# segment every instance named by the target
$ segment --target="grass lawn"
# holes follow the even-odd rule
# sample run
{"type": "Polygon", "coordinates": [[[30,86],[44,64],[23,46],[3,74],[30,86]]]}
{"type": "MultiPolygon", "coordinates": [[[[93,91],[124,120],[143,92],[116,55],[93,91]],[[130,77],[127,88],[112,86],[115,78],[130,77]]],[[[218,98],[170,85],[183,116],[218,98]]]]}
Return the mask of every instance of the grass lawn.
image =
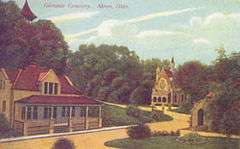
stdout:
{"type": "Polygon", "coordinates": [[[123,139],[116,140],[110,141],[105,143],[106,146],[113,147],[121,148],[126,149],[240,149],[240,140],[235,139],[215,138],[208,138],[208,142],[203,144],[197,145],[183,144],[177,141],[176,140],[177,137],[169,136],[159,136],[155,137],[152,137],[141,140],[123,139]]]}
{"type": "MultiPolygon", "coordinates": [[[[127,115],[126,110],[126,108],[123,108],[115,106],[108,105],[104,105],[103,108],[103,125],[104,127],[111,126],[117,126],[130,125],[137,124],[141,122],[145,122],[143,123],[149,122],[150,119],[151,121],[151,112],[145,111],[143,111],[143,116],[146,118],[139,117],[141,118],[137,118],[127,115]]],[[[168,121],[172,120],[172,117],[163,114],[160,120],[158,121],[168,121]]]]}

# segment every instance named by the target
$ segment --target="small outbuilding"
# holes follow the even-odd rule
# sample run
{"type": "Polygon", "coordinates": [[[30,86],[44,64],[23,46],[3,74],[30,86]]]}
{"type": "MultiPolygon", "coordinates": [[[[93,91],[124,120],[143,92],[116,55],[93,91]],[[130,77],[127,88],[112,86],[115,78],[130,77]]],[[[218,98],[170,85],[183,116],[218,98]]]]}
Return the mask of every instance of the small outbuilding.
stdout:
{"type": "Polygon", "coordinates": [[[208,120],[206,111],[207,107],[207,105],[210,101],[214,99],[215,96],[214,93],[210,92],[210,94],[209,92],[205,98],[198,101],[194,106],[191,112],[191,127],[195,129],[207,128],[209,124],[209,120],[208,120]]]}

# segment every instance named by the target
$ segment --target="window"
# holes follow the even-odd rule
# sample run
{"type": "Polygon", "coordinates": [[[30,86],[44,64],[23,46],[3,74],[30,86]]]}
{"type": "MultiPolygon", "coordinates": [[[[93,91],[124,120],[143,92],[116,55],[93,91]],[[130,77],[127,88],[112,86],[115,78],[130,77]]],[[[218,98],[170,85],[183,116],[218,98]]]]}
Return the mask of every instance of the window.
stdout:
{"type": "Polygon", "coordinates": [[[0,89],[4,89],[5,85],[5,81],[4,80],[0,80],[0,89]]]}
{"type": "Polygon", "coordinates": [[[51,118],[52,108],[50,106],[48,109],[48,118],[51,118]]]}
{"type": "Polygon", "coordinates": [[[58,84],[56,83],[54,83],[54,94],[57,95],[58,93],[58,84]]]}
{"type": "Polygon", "coordinates": [[[49,83],[49,94],[53,94],[53,83],[49,83]]]}
{"type": "Polygon", "coordinates": [[[38,119],[38,108],[39,107],[35,106],[33,108],[33,119],[38,119]]]}
{"type": "Polygon", "coordinates": [[[26,107],[22,107],[21,112],[21,117],[23,121],[25,119],[25,115],[26,107]]]}
{"type": "Polygon", "coordinates": [[[27,109],[27,119],[31,119],[32,110],[31,106],[28,106],[27,109]]]}
{"type": "Polygon", "coordinates": [[[44,94],[48,94],[52,95],[53,94],[57,95],[59,93],[58,89],[59,91],[59,87],[58,83],[46,82],[44,82],[44,94]]]}
{"type": "Polygon", "coordinates": [[[75,117],[75,107],[72,107],[72,115],[70,116],[75,117]]]}
{"type": "Polygon", "coordinates": [[[66,114],[68,118],[70,115],[70,107],[67,107],[67,114],[66,114]]]}
{"type": "Polygon", "coordinates": [[[62,107],[62,117],[65,117],[66,111],[66,107],[62,107]]]}
{"type": "Polygon", "coordinates": [[[44,119],[50,118],[48,116],[48,107],[44,107],[44,119]]]}
{"type": "Polygon", "coordinates": [[[6,103],[5,99],[2,103],[2,112],[5,112],[6,110],[6,103]]]}
{"type": "Polygon", "coordinates": [[[80,117],[85,117],[85,114],[86,108],[82,107],[80,107],[80,117]]]}
{"type": "Polygon", "coordinates": [[[47,94],[48,92],[48,82],[44,82],[44,94],[47,94]]]}
{"type": "Polygon", "coordinates": [[[57,116],[57,107],[54,107],[53,110],[53,118],[56,118],[57,116]]]}

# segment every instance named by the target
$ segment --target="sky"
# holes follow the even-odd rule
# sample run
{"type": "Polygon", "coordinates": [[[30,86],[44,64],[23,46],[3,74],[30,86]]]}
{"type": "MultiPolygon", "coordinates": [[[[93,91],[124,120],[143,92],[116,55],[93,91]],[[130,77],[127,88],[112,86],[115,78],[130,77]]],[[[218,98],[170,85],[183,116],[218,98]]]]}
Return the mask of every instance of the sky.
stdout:
{"type": "MultiPolygon", "coordinates": [[[[138,54],[141,59],[148,59],[155,58],[166,59],[175,58],[176,63],[181,64],[190,60],[198,60],[209,65],[216,57],[216,49],[220,47],[224,47],[228,53],[240,51],[240,0],[28,0],[30,6],[32,10],[39,19],[47,19],[52,20],[55,24],[62,32],[65,39],[68,43],[70,50],[77,51],[80,44],[89,44],[94,43],[95,45],[106,44],[127,46],[130,50],[134,50],[138,54]]],[[[26,0],[15,0],[21,9],[26,0]]]]}

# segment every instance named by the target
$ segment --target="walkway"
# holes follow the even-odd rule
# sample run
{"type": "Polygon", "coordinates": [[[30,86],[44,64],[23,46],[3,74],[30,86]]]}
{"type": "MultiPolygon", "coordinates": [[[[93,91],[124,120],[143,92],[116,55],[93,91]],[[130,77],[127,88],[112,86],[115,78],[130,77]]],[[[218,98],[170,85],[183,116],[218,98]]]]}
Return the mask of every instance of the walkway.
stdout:
{"type": "MultiPolygon", "coordinates": [[[[116,130],[105,131],[90,133],[65,136],[63,138],[67,138],[73,141],[76,147],[76,149],[109,149],[109,147],[104,147],[104,142],[110,141],[111,140],[124,138],[128,137],[126,131],[126,129],[120,129],[116,130]]],[[[59,137],[50,137],[52,138],[47,138],[35,139],[20,141],[4,143],[0,144],[0,149],[51,149],[51,148],[54,143],[59,137]]],[[[148,124],[152,131],[176,131],[176,130],[188,127],[188,125],[189,115],[176,113],[170,111],[166,111],[165,114],[166,114],[173,117],[172,121],[163,122],[159,122],[148,124]]],[[[150,108],[148,107],[140,107],[141,109],[146,110],[150,110],[150,108]]],[[[110,105],[120,106],[124,108],[127,106],[121,105],[112,104],[110,105]]]]}

